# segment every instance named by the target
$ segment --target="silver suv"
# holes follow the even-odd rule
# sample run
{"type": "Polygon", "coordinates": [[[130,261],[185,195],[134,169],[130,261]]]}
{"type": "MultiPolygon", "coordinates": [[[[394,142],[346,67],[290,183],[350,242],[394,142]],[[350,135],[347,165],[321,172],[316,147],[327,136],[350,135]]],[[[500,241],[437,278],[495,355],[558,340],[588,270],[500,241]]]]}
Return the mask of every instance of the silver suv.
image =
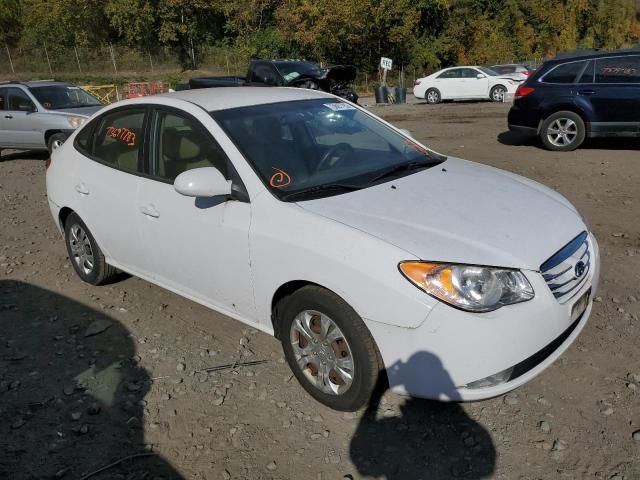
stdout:
{"type": "Polygon", "coordinates": [[[0,150],[5,149],[46,149],[50,152],[60,146],[71,133],[104,105],[99,100],[77,86],[63,82],[49,81],[22,82],[0,82],[0,150]]]}

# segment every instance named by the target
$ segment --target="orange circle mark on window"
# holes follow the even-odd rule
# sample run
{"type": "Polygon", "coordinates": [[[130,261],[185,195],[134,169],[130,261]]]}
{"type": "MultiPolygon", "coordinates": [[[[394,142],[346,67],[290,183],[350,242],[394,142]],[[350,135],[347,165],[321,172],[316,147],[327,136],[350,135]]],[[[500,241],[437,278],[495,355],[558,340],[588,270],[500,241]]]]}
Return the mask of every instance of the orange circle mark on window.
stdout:
{"type": "Polygon", "coordinates": [[[280,169],[273,167],[275,172],[270,178],[269,182],[272,187],[277,188],[283,188],[287,186],[291,183],[291,178],[288,173],[280,169]]]}

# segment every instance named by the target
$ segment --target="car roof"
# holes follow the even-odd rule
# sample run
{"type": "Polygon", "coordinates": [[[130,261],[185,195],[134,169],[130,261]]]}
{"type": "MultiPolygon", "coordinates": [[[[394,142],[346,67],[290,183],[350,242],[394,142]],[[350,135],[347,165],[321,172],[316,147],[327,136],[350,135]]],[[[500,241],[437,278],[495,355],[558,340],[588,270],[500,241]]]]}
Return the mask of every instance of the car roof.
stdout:
{"type": "Polygon", "coordinates": [[[631,49],[629,50],[605,51],[595,51],[587,53],[573,52],[560,53],[553,59],[547,60],[545,63],[552,65],[571,61],[584,60],[612,57],[623,57],[633,55],[640,55],[640,49],[631,49]]]}
{"type": "MultiPolygon", "coordinates": [[[[327,98],[337,98],[333,95],[323,92],[309,89],[280,87],[215,87],[180,91],[162,94],[158,96],[183,100],[198,105],[208,111],[213,111],[230,109],[249,106],[300,100],[327,98]]],[[[154,103],[153,96],[137,99],[141,103],[154,103]]]]}
{"type": "Polygon", "coordinates": [[[36,80],[37,81],[32,81],[22,82],[22,84],[30,88],[32,87],[53,86],[75,86],[75,85],[65,82],[50,80],[44,80],[40,81],[36,80]]]}

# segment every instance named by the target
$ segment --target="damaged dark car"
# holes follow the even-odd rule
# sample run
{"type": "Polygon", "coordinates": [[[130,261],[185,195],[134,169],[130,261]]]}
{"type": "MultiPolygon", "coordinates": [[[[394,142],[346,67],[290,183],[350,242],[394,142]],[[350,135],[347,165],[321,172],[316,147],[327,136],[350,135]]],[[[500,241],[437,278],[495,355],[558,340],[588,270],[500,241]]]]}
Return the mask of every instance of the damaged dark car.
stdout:
{"type": "Polygon", "coordinates": [[[358,102],[358,96],[352,86],[357,74],[356,68],[351,65],[341,65],[324,68],[311,62],[296,60],[252,60],[246,77],[228,76],[206,77],[198,77],[190,79],[188,89],[202,88],[238,86],[276,86],[305,88],[325,91],[336,95],[354,103],[358,102]]]}

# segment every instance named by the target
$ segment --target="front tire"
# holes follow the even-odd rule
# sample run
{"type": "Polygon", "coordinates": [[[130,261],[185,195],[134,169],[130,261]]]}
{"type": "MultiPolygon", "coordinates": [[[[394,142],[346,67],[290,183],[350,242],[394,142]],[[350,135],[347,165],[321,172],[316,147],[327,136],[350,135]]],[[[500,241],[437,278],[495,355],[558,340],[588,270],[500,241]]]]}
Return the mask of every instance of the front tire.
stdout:
{"type": "Polygon", "coordinates": [[[432,88],[428,90],[427,91],[425,95],[425,99],[427,103],[432,105],[437,104],[441,102],[441,96],[440,91],[434,88],[432,88]]]}
{"type": "Polygon", "coordinates": [[[50,154],[55,150],[61,146],[67,138],[65,134],[61,133],[56,133],[52,135],[48,138],[47,145],[49,153],[50,154]]]}
{"type": "Polygon", "coordinates": [[[572,151],[579,147],[584,141],[586,136],[586,130],[584,122],[578,114],[570,111],[560,111],[549,116],[543,123],[541,127],[540,134],[541,141],[548,150],[557,151],[572,151]]]}
{"type": "Polygon", "coordinates": [[[507,90],[504,86],[500,85],[497,85],[492,88],[490,92],[490,99],[494,102],[504,102],[504,100],[507,90]]]}
{"type": "Polygon", "coordinates": [[[292,371],[304,389],[314,398],[330,408],[341,411],[355,411],[365,406],[376,388],[382,367],[376,345],[368,330],[359,316],[346,302],[332,292],[318,286],[308,285],[279,301],[276,308],[278,336],[282,343],[285,357],[292,371]]]}
{"type": "Polygon", "coordinates": [[[76,213],[71,213],[66,220],[64,229],[65,235],[65,242],[70,260],[75,271],[82,280],[93,285],[100,285],[106,283],[116,275],[117,270],[106,263],[105,258],[93,236],[85,224],[76,213]]]}

